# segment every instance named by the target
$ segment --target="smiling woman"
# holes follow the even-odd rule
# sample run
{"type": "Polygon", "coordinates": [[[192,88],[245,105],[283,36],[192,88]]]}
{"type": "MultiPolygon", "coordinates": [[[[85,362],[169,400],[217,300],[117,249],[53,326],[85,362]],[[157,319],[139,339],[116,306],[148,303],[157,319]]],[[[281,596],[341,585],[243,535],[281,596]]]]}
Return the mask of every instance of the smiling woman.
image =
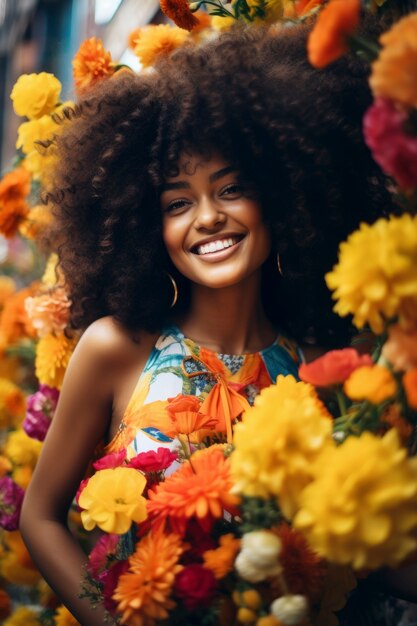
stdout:
{"type": "MultiPolygon", "coordinates": [[[[47,580],[81,623],[92,626],[103,624],[103,609],[92,611],[88,602],[79,598],[79,583],[86,558],[65,525],[66,513],[98,443],[105,443],[107,453],[155,451],[165,447],[168,474],[178,468],[178,439],[171,423],[203,423],[221,442],[231,442],[234,424],[260,391],[282,374],[297,376],[302,344],[307,337],[318,345],[346,343],[352,332],[348,323],[335,317],[322,275],[335,263],[338,243],[363,221],[394,210],[382,175],[361,139],[360,121],[370,98],[366,84],[366,71],[358,59],[342,61],[318,75],[305,59],[306,28],[263,31],[261,27],[249,30],[239,28],[211,42],[179,51],[140,77],[123,71],[100,85],[75,107],[72,122],[56,140],[60,161],[49,197],[57,219],[51,241],[58,241],[59,266],[70,294],[72,326],[83,333],[67,370],[57,410],[23,506],[21,529],[31,552],[47,580]]],[[[196,443],[202,435],[189,430],[190,440],[196,443]]]]}

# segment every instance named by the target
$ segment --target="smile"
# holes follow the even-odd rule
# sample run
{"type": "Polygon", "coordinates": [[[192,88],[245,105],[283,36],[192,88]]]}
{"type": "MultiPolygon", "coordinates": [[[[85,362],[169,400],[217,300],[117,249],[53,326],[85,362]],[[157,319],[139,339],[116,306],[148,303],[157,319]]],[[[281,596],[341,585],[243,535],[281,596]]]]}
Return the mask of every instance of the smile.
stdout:
{"type": "Polygon", "coordinates": [[[234,246],[242,240],[243,236],[232,236],[234,237],[229,237],[212,241],[197,246],[192,250],[196,254],[202,256],[210,254],[224,250],[234,246]]]}

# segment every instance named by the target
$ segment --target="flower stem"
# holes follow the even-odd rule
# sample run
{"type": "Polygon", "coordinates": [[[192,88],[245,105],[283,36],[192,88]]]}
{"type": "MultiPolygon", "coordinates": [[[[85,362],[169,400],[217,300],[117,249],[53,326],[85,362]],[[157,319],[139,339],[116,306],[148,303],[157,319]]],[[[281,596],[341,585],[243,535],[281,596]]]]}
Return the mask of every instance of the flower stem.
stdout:
{"type": "Polygon", "coordinates": [[[222,15],[226,17],[227,16],[236,19],[235,15],[227,9],[224,6],[221,2],[219,3],[216,2],[211,0],[203,0],[202,4],[212,6],[216,8],[220,11],[222,11],[222,15]]]}
{"type": "Polygon", "coordinates": [[[342,391],[340,387],[336,386],[335,388],[336,398],[338,405],[338,407],[340,412],[340,416],[344,416],[347,412],[346,400],[342,391]]]}
{"type": "Polygon", "coordinates": [[[352,50],[359,56],[370,62],[374,61],[378,58],[380,51],[380,46],[375,42],[366,39],[358,35],[352,35],[348,37],[348,42],[352,50]]]}

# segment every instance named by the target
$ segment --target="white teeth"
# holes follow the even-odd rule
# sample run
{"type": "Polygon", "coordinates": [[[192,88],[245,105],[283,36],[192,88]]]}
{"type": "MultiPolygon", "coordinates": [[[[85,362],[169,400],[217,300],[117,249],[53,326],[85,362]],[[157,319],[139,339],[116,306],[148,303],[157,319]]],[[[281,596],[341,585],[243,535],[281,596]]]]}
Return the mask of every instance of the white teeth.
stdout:
{"type": "Polygon", "coordinates": [[[219,251],[225,249],[234,245],[237,243],[237,240],[233,238],[226,238],[228,239],[219,240],[207,243],[208,244],[203,244],[197,247],[197,255],[203,255],[219,251]]]}

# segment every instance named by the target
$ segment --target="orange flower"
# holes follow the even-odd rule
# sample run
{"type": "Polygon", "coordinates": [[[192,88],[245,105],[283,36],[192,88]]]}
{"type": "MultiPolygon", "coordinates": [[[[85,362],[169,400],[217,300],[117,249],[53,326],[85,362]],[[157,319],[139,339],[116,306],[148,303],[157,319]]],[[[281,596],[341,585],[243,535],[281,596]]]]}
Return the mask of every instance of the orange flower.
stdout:
{"type": "Polygon", "coordinates": [[[50,333],[59,333],[63,331],[67,325],[69,320],[69,312],[70,302],[65,291],[61,286],[52,291],[48,294],[44,294],[34,297],[30,297],[26,299],[25,304],[26,310],[39,337],[42,337],[50,333]]]}
{"type": "Polygon", "coordinates": [[[160,6],[163,13],[179,27],[188,31],[190,31],[200,22],[191,11],[187,0],[160,0],[160,6]]]}
{"type": "Polygon", "coordinates": [[[7,276],[0,276],[0,308],[2,308],[8,299],[16,290],[16,283],[11,277],[7,276]]]}
{"type": "Polygon", "coordinates": [[[176,574],[183,569],[178,562],[183,550],[180,536],[173,534],[165,535],[161,529],[157,531],[152,531],[139,542],[134,553],[129,559],[129,571],[121,575],[113,597],[118,603],[118,610],[122,615],[121,623],[135,624],[137,626],[150,626],[161,620],[168,618],[168,610],[174,608],[175,603],[171,598],[173,584],[176,574]]]}
{"type": "Polygon", "coordinates": [[[151,25],[142,29],[134,51],[144,68],[152,66],[158,59],[168,55],[176,49],[182,46],[188,39],[188,34],[180,28],[172,27],[167,24],[160,24],[158,25],[151,25]]]}
{"type": "Polygon", "coordinates": [[[40,383],[45,384],[60,389],[62,385],[64,375],[71,356],[76,344],[76,340],[68,338],[63,334],[58,335],[48,334],[41,338],[37,346],[35,363],[36,375],[40,383]]]}
{"type": "Polygon", "coordinates": [[[323,581],[326,573],[326,567],[324,562],[309,546],[306,540],[300,532],[293,529],[286,523],[282,523],[275,531],[283,543],[279,557],[280,562],[283,566],[285,579],[292,594],[298,594],[307,595],[312,601],[319,595],[323,585],[323,581]]]}
{"type": "Polygon", "coordinates": [[[348,37],[353,34],[359,25],[361,4],[360,0],[331,0],[319,15],[316,23],[309,37],[307,46],[309,62],[316,68],[322,68],[336,60],[348,51],[348,37]]]}
{"type": "Polygon", "coordinates": [[[315,8],[321,6],[324,0],[298,0],[295,6],[296,16],[300,17],[307,14],[315,8]]]}
{"type": "Polygon", "coordinates": [[[29,193],[30,189],[30,174],[24,167],[19,167],[4,176],[0,183],[0,232],[8,238],[13,237],[17,232],[19,225],[29,212],[29,207],[26,201],[26,197],[29,193]]]}
{"type": "Polygon", "coordinates": [[[408,403],[411,408],[417,410],[417,368],[414,368],[405,373],[402,380],[408,403]]]}
{"type": "Polygon", "coordinates": [[[171,420],[171,424],[166,428],[161,431],[171,438],[181,435],[193,435],[202,430],[213,430],[217,424],[217,419],[199,412],[201,403],[196,397],[179,394],[174,398],[170,399],[167,409],[168,414],[171,420]]]}
{"type": "Polygon", "coordinates": [[[51,226],[53,219],[52,213],[48,207],[43,205],[37,205],[31,208],[24,221],[20,225],[19,231],[24,237],[32,240],[36,239],[46,231],[49,226],[51,226]]]}
{"type": "Polygon", "coordinates": [[[216,579],[220,579],[224,577],[232,570],[236,556],[240,549],[241,542],[232,534],[227,534],[220,537],[220,545],[217,549],[208,550],[203,553],[204,566],[212,571],[216,579]]]}
{"type": "Polygon", "coordinates": [[[133,51],[134,51],[142,29],[138,27],[131,32],[128,37],[128,47],[133,51]]]}
{"type": "Polygon", "coordinates": [[[361,356],[354,348],[347,348],[339,350],[333,350],[328,352],[308,364],[302,363],[299,369],[299,377],[303,381],[319,387],[325,387],[344,382],[352,372],[360,366],[372,364],[372,358],[368,355],[361,356]]]}
{"type": "Polygon", "coordinates": [[[11,601],[10,597],[5,590],[1,589],[0,590],[0,619],[6,619],[11,613],[12,604],[11,601]]]}
{"type": "Polygon", "coordinates": [[[105,50],[101,40],[93,37],[84,41],[81,45],[72,62],[74,82],[78,91],[83,92],[96,83],[111,76],[114,72],[115,66],[112,61],[111,54],[105,50]]]}
{"type": "Polygon", "coordinates": [[[369,83],[375,97],[387,98],[411,107],[417,106],[417,82],[415,78],[417,59],[417,40],[416,36],[417,20],[417,13],[414,12],[398,21],[392,28],[380,37],[382,49],[377,59],[373,64],[369,83]]]}
{"type": "Polygon", "coordinates": [[[366,400],[374,404],[378,404],[392,397],[396,394],[397,388],[395,380],[389,370],[379,365],[363,366],[355,370],[345,382],[344,387],[344,391],[350,399],[357,401],[366,400]]]}
{"type": "Polygon", "coordinates": [[[193,28],[192,32],[192,36],[199,34],[204,30],[211,27],[211,23],[212,19],[209,13],[203,10],[199,10],[194,13],[195,17],[198,19],[198,24],[193,28]]]}
{"type": "Polygon", "coordinates": [[[389,427],[396,428],[397,431],[403,445],[407,446],[408,443],[413,430],[412,425],[401,415],[399,406],[397,404],[393,404],[388,407],[381,416],[381,422],[385,424],[389,427]]]}
{"type": "Polygon", "coordinates": [[[35,333],[33,326],[27,315],[24,305],[26,298],[32,295],[37,288],[37,284],[33,283],[32,285],[10,296],[3,309],[0,319],[0,335],[5,345],[10,345],[23,338],[34,337],[35,333]]]}
{"type": "Polygon", "coordinates": [[[149,491],[148,514],[163,523],[169,518],[173,526],[183,531],[186,519],[195,516],[203,523],[206,519],[223,518],[223,510],[233,510],[239,501],[237,497],[231,494],[232,482],[230,475],[230,459],[225,457],[222,449],[217,447],[202,450],[191,457],[191,462],[184,463],[177,471],[156,487],[155,491],[149,491]]]}

